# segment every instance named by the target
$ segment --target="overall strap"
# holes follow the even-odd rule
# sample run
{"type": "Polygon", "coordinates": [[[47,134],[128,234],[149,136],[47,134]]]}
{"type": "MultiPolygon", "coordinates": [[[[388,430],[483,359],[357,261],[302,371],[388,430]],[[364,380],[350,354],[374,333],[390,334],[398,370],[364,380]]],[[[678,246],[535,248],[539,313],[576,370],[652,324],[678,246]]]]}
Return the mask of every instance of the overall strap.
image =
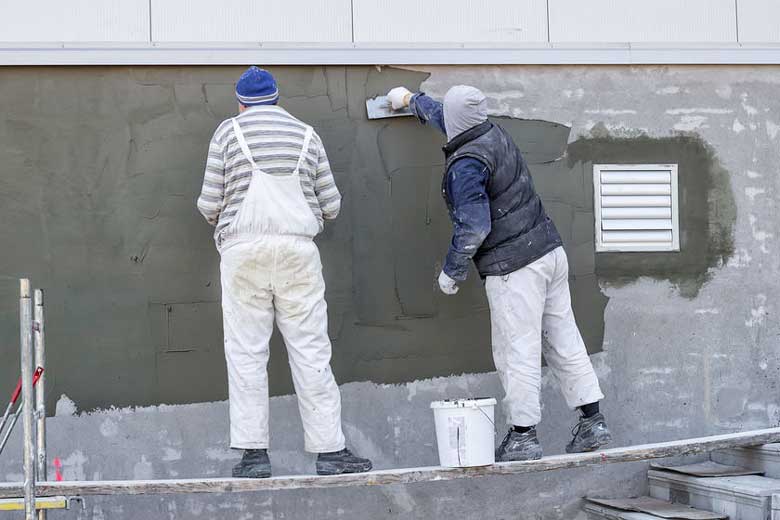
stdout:
{"type": "Polygon", "coordinates": [[[304,160],[306,154],[308,150],[313,133],[313,129],[311,126],[307,126],[304,138],[302,150],[300,155],[295,169],[294,174],[298,174],[301,166],[304,160]]]}
{"type": "Polygon", "coordinates": [[[236,118],[231,119],[235,135],[237,139],[239,145],[244,155],[251,165],[253,169],[258,169],[247,143],[239,125],[236,118]]]}

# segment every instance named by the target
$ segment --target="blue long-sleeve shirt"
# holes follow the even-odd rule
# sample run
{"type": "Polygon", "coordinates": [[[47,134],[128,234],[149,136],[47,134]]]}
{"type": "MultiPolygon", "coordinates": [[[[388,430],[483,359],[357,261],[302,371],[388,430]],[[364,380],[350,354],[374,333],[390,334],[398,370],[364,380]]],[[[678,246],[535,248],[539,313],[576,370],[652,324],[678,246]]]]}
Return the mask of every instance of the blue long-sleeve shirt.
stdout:
{"type": "MultiPolygon", "coordinates": [[[[453,235],[443,268],[445,274],[458,281],[463,281],[467,278],[469,263],[491,230],[490,204],[486,189],[489,171],[484,163],[472,157],[464,157],[453,162],[447,170],[444,187],[451,206],[450,215],[453,225],[453,235]]],[[[443,115],[443,105],[422,93],[417,93],[410,100],[410,110],[422,123],[430,125],[446,133],[443,115]]]]}

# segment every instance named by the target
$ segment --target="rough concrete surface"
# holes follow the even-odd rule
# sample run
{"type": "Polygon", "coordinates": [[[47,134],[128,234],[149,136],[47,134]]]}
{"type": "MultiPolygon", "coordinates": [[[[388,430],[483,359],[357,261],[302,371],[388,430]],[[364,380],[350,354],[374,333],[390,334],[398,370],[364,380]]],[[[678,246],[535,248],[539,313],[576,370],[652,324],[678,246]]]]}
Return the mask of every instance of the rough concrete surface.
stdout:
{"type": "MultiPolygon", "coordinates": [[[[80,408],[213,401],[227,398],[222,346],[218,259],[209,227],[195,209],[209,139],[215,127],[237,109],[232,86],[242,69],[233,67],[145,68],[8,68],[1,71],[0,93],[5,116],[0,126],[0,161],[6,174],[0,178],[1,214],[6,224],[0,232],[0,243],[10,247],[0,260],[0,328],[11,339],[16,326],[15,277],[25,275],[47,291],[51,396],[67,393],[80,408]]],[[[445,298],[435,284],[452,229],[440,193],[443,136],[409,118],[367,121],[364,100],[402,83],[416,88],[427,74],[396,69],[312,67],[273,69],[280,85],[283,106],[315,127],[324,140],[344,201],[342,213],[318,239],[325,269],[335,373],[338,381],[406,382],[425,377],[492,371],[487,304],[480,280],[474,271],[457,298],[445,298]]],[[[551,121],[501,119],[534,166],[541,168],[541,190],[567,243],[592,245],[592,229],[574,223],[593,214],[583,170],[572,176],[563,160],[570,128],[551,121]]],[[[573,257],[575,303],[590,351],[602,350],[605,299],[596,282],[591,254],[573,257]]],[[[272,395],[293,392],[285,351],[278,335],[274,337],[269,372],[272,395]]],[[[11,340],[1,351],[0,381],[13,379],[18,352],[11,340]]]]}
{"type": "MultiPolygon", "coordinates": [[[[427,67],[419,73],[358,68],[279,68],[286,105],[322,132],[347,203],[346,214],[321,237],[334,341],[334,368],[341,381],[366,380],[343,385],[345,431],[351,445],[384,467],[425,465],[436,461],[429,401],[447,396],[502,395],[489,358],[487,315],[480,286],[474,277],[455,299],[436,294],[432,280],[447,241],[447,221],[437,190],[441,138],[410,120],[362,123],[363,98],[402,81],[440,98],[452,84],[469,83],[485,90],[492,115],[532,121],[520,127],[547,138],[525,152],[539,154],[531,173],[565,239],[573,267],[573,296],[584,331],[603,326],[603,350],[592,357],[607,397],[603,404],[618,446],[778,425],[779,328],[771,317],[778,305],[777,173],[780,126],[780,67],[506,67],[427,67]],[[591,163],[618,162],[679,162],[680,168],[683,252],[677,255],[595,255],[593,249],[591,163]],[[552,123],[572,128],[564,158],[548,163],[543,157],[554,155],[552,123]],[[381,385],[433,376],[447,376],[397,385],[381,385]]],[[[68,392],[80,410],[111,403],[116,405],[220,400],[222,353],[208,347],[220,334],[195,322],[217,319],[216,255],[192,205],[200,180],[203,146],[215,124],[233,110],[229,89],[238,68],[99,69],[2,69],[0,82],[5,117],[0,122],[4,227],[0,228],[2,288],[0,327],[4,332],[2,380],[10,380],[15,356],[15,280],[24,271],[53,293],[48,324],[54,393],[68,392]],[[164,343],[150,331],[168,329],[164,343]]],[[[579,498],[587,493],[635,494],[644,491],[644,463],[545,474],[406,486],[236,495],[91,499],[82,518],[581,518],[579,498]]],[[[238,456],[227,451],[227,406],[221,402],[62,415],[51,420],[51,454],[63,459],[67,479],[225,475],[238,456]]],[[[272,457],[277,473],[310,472],[314,458],[300,453],[302,434],[293,396],[279,396],[272,403],[272,457]]],[[[575,416],[565,408],[554,382],[545,371],[541,439],[548,454],[562,452],[575,416]]],[[[2,479],[20,479],[18,435],[0,462],[2,479]]],[[[270,370],[278,394],[288,382],[279,348],[270,370]]]]}

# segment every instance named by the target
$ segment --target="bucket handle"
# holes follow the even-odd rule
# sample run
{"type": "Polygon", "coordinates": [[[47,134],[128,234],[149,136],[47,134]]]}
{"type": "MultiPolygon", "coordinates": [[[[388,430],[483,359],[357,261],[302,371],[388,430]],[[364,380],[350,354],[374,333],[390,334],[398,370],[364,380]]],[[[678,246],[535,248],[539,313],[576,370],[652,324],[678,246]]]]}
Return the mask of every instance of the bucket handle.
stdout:
{"type": "Polygon", "coordinates": [[[491,424],[493,426],[494,432],[495,433],[497,433],[496,427],[494,422],[484,411],[481,407],[477,406],[476,408],[482,413],[491,424]]]}

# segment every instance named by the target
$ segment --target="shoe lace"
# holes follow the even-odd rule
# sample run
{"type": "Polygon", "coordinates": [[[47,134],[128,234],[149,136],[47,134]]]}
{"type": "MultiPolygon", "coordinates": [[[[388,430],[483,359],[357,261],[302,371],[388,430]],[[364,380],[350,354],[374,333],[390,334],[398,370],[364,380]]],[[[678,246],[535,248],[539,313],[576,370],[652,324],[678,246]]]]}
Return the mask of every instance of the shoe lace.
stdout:
{"type": "Polygon", "coordinates": [[[509,440],[513,431],[510,429],[506,434],[501,444],[502,446],[506,444],[509,440]]]}
{"type": "Polygon", "coordinates": [[[573,439],[577,437],[582,427],[584,417],[581,417],[577,424],[572,428],[571,432],[573,436],[573,439]]]}

